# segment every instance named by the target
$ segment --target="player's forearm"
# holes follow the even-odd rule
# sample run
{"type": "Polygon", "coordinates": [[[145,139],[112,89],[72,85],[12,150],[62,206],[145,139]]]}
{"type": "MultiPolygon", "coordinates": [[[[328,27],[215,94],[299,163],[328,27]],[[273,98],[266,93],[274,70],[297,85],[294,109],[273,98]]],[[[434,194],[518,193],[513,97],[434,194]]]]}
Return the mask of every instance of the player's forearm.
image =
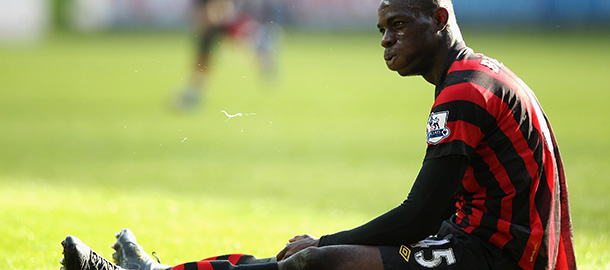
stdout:
{"type": "Polygon", "coordinates": [[[361,226],[354,229],[324,236],[320,240],[320,246],[343,244],[381,245],[394,245],[415,242],[437,231],[442,221],[448,218],[453,213],[446,210],[449,208],[453,209],[453,194],[459,185],[468,165],[467,159],[462,156],[446,156],[425,161],[408,197],[401,205],[361,226]]]}

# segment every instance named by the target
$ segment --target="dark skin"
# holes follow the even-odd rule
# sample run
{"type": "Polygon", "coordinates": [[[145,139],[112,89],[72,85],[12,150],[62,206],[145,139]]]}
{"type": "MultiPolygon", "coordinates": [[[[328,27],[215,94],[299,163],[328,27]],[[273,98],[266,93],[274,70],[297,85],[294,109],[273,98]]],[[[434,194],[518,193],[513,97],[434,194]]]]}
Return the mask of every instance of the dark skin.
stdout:
{"type": "MultiPolygon", "coordinates": [[[[442,72],[450,48],[462,39],[457,25],[451,26],[449,18],[454,15],[444,8],[440,8],[430,14],[421,14],[412,10],[412,6],[417,6],[417,0],[382,0],[378,8],[378,27],[382,35],[381,45],[385,48],[383,57],[389,69],[397,72],[402,76],[412,76],[419,75],[432,84],[436,84],[442,72]]],[[[282,251],[278,253],[276,257],[281,270],[304,269],[331,269],[335,270],[352,269],[383,270],[383,264],[378,247],[354,245],[345,245],[318,247],[319,239],[308,234],[293,237],[282,251]],[[326,263],[319,265],[311,262],[322,261],[326,263]]]]}
{"type": "Polygon", "coordinates": [[[444,7],[429,16],[419,15],[409,9],[409,1],[381,1],[378,14],[379,18],[377,26],[382,35],[381,45],[385,48],[384,59],[389,69],[397,72],[402,76],[420,75],[430,83],[435,84],[443,68],[449,48],[444,40],[448,37],[442,33],[447,26],[448,12],[444,7]]]}

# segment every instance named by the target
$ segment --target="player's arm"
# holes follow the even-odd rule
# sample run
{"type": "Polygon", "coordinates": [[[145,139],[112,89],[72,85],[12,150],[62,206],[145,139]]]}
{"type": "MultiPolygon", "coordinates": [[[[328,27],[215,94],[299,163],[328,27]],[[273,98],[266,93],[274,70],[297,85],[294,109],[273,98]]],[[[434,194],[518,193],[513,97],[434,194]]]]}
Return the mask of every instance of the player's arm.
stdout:
{"type": "Polygon", "coordinates": [[[416,242],[438,231],[442,221],[447,219],[455,213],[454,198],[454,193],[459,186],[468,166],[468,160],[466,156],[458,155],[451,155],[425,160],[413,186],[406,200],[399,206],[363,225],[354,229],[320,237],[318,245],[322,246],[342,244],[378,245],[397,245],[416,242]]]}
{"type": "Polygon", "coordinates": [[[453,203],[453,195],[459,185],[468,166],[467,157],[459,155],[452,155],[425,160],[407,199],[399,206],[363,225],[354,229],[324,236],[318,239],[310,235],[302,235],[292,238],[283,250],[278,253],[277,257],[278,261],[285,259],[303,249],[313,246],[323,246],[345,244],[378,245],[397,245],[416,242],[428,236],[437,232],[441,222],[455,213],[455,207],[453,203]]]}

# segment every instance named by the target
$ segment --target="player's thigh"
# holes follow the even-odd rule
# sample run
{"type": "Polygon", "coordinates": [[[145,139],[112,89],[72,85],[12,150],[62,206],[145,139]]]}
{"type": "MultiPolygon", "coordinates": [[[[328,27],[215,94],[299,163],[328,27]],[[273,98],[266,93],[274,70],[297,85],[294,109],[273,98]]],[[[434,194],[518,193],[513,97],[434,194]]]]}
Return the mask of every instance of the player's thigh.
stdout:
{"type": "Polygon", "coordinates": [[[383,263],[380,252],[378,247],[357,245],[340,245],[336,246],[323,247],[322,250],[326,255],[325,260],[334,260],[336,264],[330,269],[337,270],[383,270],[383,263]]]}
{"type": "Polygon", "coordinates": [[[475,270],[479,269],[483,270],[492,269],[516,269],[516,264],[503,252],[499,249],[492,249],[488,246],[472,236],[456,235],[450,234],[443,237],[429,237],[415,244],[389,247],[384,246],[379,247],[385,270],[411,270],[415,269],[420,270],[427,269],[446,270],[462,269],[475,270]],[[490,252],[496,252],[492,255],[490,252]]]}
{"type": "Polygon", "coordinates": [[[390,246],[385,246],[379,247],[385,268],[385,270],[438,269],[436,270],[447,269],[488,269],[481,266],[487,263],[480,263],[485,257],[478,257],[474,254],[470,254],[470,250],[466,250],[460,245],[455,242],[453,238],[433,238],[431,237],[412,245],[390,246]]]}

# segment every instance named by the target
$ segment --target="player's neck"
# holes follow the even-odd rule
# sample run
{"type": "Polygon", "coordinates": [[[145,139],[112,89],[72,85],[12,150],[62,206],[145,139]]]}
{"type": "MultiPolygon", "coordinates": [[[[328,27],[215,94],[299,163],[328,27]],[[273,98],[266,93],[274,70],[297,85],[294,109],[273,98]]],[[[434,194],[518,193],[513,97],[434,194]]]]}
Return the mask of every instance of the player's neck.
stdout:
{"type": "Polygon", "coordinates": [[[439,50],[435,56],[433,61],[434,61],[432,66],[431,69],[425,74],[421,76],[425,79],[425,80],[431,84],[436,85],[440,76],[443,71],[444,66],[447,59],[448,52],[448,48],[442,48],[442,50],[439,50]]]}
{"type": "Polygon", "coordinates": [[[433,61],[432,67],[430,69],[427,73],[422,75],[425,80],[431,84],[436,85],[438,81],[442,76],[449,57],[450,57],[451,53],[450,53],[458,43],[463,42],[459,39],[449,38],[451,37],[446,35],[447,39],[445,43],[437,48],[433,61]]]}

